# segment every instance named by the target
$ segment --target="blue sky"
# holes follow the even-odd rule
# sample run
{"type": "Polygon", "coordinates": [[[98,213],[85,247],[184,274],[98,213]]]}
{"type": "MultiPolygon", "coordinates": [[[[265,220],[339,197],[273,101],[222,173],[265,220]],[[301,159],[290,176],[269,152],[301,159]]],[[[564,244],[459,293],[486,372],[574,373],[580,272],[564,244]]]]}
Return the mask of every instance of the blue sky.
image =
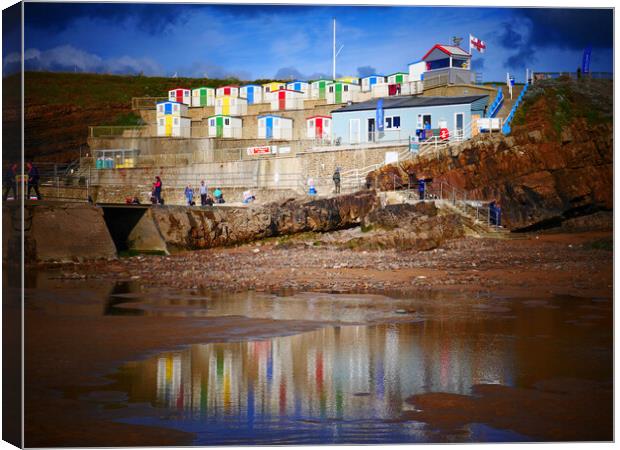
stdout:
{"type": "MultiPolygon", "coordinates": [[[[592,71],[612,71],[613,19],[611,10],[488,8],[305,6],[234,5],[26,3],[26,65],[27,69],[116,73],[142,73],[146,75],[216,77],[231,75],[246,80],[277,77],[310,78],[331,73],[331,18],[337,18],[338,43],[345,45],[338,59],[337,73],[344,75],[362,75],[372,72],[387,74],[408,69],[406,64],[419,59],[435,43],[448,43],[452,36],[468,37],[469,33],[486,41],[488,51],[474,56],[474,69],[482,70],[485,80],[503,80],[507,70],[515,74],[518,80],[523,80],[526,67],[539,71],[574,71],[579,66],[584,46],[593,44],[592,71]]],[[[11,55],[5,52],[3,67],[5,73],[11,69],[11,55]]]]}

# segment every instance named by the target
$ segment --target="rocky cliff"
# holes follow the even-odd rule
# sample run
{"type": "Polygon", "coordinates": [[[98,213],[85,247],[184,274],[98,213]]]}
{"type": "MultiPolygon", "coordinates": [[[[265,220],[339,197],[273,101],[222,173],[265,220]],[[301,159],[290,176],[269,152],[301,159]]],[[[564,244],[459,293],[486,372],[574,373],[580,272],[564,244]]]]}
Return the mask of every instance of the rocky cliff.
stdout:
{"type": "Polygon", "coordinates": [[[504,224],[512,229],[521,230],[557,225],[567,219],[613,208],[613,160],[612,83],[605,80],[575,80],[561,79],[541,82],[528,92],[514,119],[512,135],[482,135],[451,149],[449,156],[428,161],[413,160],[385,167],[368,175],[368,181],[382,189],[392,189],[395,180],[397,185],[406,185],[410,175],[431,177],[434,182],[445,181],[451,185],[470,192],[469,197],[485,200],[498,199],[502,205],[504,224]]]}

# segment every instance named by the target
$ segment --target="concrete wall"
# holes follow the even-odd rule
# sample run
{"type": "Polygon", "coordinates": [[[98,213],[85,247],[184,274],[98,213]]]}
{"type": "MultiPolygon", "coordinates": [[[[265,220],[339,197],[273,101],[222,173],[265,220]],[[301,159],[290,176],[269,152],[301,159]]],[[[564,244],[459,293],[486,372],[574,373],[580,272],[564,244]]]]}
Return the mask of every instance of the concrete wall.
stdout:
{"type": "Polygon", "coordinates": [[[422,96],[461,96],[484,95],[489,95],[488,104],[492,103],[497,95],[497,91],[494,87],[486,85],[449,85],[445,86],[439,86],[431,88],[425,88],[422,96]]]}

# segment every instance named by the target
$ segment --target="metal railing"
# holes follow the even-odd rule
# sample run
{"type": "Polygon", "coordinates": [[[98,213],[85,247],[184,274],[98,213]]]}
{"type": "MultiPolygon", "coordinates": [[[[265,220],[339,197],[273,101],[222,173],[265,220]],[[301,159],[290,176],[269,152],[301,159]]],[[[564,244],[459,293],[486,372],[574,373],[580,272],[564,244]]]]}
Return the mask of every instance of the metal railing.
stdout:
{"type": "Polygon", "coordinates": [[[89,137],[93,138],[112,137],[140,137],[149,136],[148,132],[150,127],[147,125],[143,125],[139,126],[89,126],[89,137]]]}
{"type": "Polygon", "coordinates": [[[155,109],[158,102],[170,100],[168,97],[132,97],[132,110],[144,110],[155,109]]]}
{"type": "Polygon", "coordinates": [[[613,72],[591,72],[587,73],[567,72],[533,72],[533,82],[549,79],[556,79],[562,77],[567,77],[575,80],[580,78],[601,79],[606,79],[613,80],[613,72]]]}
{"type": "Polygon", "coordinates": [[[502,134],[506,135],[510,134],[511,130],[510,124],[518,108],[522,101],[524,96],[528,89],[528,88],[531,85],[525,84],[519,96],[515,102],[510,112],[506,118],[502,127],[502,134]]]}
{"type": "Polygon", "coordinates": [[[497,95],[495,99],[488,109],[485,117],[488,118],[494,118],[498,111],[500,110],[504,100],[503,92],[501,86],[498,90],[498,91],[497,95]]]}

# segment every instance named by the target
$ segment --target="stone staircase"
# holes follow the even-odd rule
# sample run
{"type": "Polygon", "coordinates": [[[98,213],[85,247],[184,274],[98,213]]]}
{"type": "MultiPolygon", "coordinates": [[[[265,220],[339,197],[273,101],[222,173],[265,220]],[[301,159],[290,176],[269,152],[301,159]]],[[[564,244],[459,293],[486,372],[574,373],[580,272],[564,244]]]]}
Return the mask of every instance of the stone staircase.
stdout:
{"type": "Polygon", "coordinates": [[[502,106],[498,112],[495,117],[503,119],[506,119],[520,94],[523,89],[524,85],[514,85],[513,88],[513,94],[511,100],[507,87],[503,87],[504,94],[504,98],[502,106]]]}

